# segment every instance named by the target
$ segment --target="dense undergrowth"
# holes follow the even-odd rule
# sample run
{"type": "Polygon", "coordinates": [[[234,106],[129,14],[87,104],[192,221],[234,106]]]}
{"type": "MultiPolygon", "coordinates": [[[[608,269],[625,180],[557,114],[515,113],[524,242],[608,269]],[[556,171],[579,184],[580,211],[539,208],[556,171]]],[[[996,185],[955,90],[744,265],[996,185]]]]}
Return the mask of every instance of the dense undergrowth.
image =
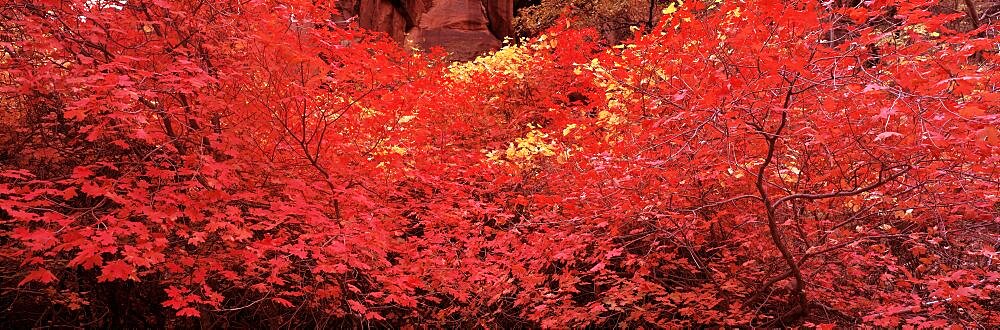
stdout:
{"type": "Polygon", "coordinates": [[[849,7],[818,1],[677,1],[663,10],[657,27],[636,29],[633,41],[605,48],[596,33],[561,24],[530,41],[466,63],[446,63],[442,53],[410,54],[376,36],[330,21],[332,4],[322,1],[153,1],[24,1],[0,5],[0,302],[2,327],[393,327],[416,323],[435,327],[738,326],[988,326],[1000,323],[997,258],[1000,175],[996,23],[938,11],[934,1],[874,1],[849,7]]]}

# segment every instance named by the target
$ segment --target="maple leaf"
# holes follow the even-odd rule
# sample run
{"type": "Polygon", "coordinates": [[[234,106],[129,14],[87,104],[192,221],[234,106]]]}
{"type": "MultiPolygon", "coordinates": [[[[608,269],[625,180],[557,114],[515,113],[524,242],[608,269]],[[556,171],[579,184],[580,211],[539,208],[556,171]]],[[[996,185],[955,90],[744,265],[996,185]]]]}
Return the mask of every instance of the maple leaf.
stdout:
{"type": "Polygon", "coordinates": [[[22,286],[30,282],[35,281],[46,284],[57,280],[54,274],[52,274],[49,270],[42,268],[30,272],[24,279],[18,283],[18,286],[22,286]]]}
{"type": "Polygon", "coordinates": [[[878,134],[874,139],[874,141],[878,141],[887,139],[893,137],[899,137],[903,136],[903,135],[897,132],[885,132],[878,134]]]}
{"type": "Polygon", "coordinates": [[[367,319],[381,320],[385,320],[385,317],[384,317],[380,314],[376,312],[370,312],[372,311],[364,313],[364,317],[367,319]]]}
{"type": "Polygon", "coordinates": [[[74,187],[71,187],[67,188],[62,191],[62,195],[63,199],[68,200],[69,200],[77,196],[77,189],[74,187]]]}
{"type": "Polygon", "coordinates": [[[29,171],[25,169],[19,169],[15,170],[6,170],[0,171],[0,177],[2,177],[20,180],[33,177],[35,176],[29,171]]]}
{"type": "Polygon", "coordinates": [[[367,311],[367,307],[363,304],[357,301],[353,300],[347,300],[347,302],[350,308],[354,311],[361,314],[365,314],[367,311]]]}
{"type": "Polygon", "coordinates": [[[196,309],[191,307],[186,307],[177,311],[176,314],[177,316],[188,317],[200,317],[201,313],[196,309]]]}
{"type": "Polygon", "coordinates": [[[134,268],[123,260],[116,260],[106,263],[101,270],[101,274],[98,278],[98,282],[102,282],[118,280],[126,280],[130,279],[137,280],[134,274],[134,268]]]}
{"type": "Polygon", "coordinates": [[[286,307],[290,308],[294,306],[292,303],[285,299],[274,297],[276,298],[271,298],[272,301],[286,307]]]}
{"type": "Polygon", "coordinates": [[[338,263],[336,264],[325,264],[319,265],[313,268],[314,271],[318,273],[333,273],[342,274],[348,272],[348,267],[343,264],[338,263]]]}
{"type": "Polygon", "coordinates": [[[960,111],[959,109],[959,114],[964,117],[970,118],[984,115],[985,111],[979,107],[975,105],[971,105],[964,107],[960,111]]]}
{"type": "Polygon", "coordinates": [[[81,121],[87,117],[87,108],[83,107],[75,107],[66,111],[65,114],[66,117],[74,120],[81,121]]]}
{"type": "Polygon", "coordinates": [[[90,196],[95,197],[99,197],[105,194],[106,190],[99,185],[91,181],[87,181],[82,184],[80,191],[90,196]]]}
{"type": "Polygon", "coordinates": [[[94,267],[99,266],[103,263],[103,259],[99,254],[92,250],[84,249],[77,254],[68,264],[70,266],[81,266],[85,269],[90,269],[94,267]]]}
{"type": "Polygon", "coordinates": [[[278,273],[274,272],[272,272],[266,279],[267,283],[270,284],[280,285],[284,285],[286,282],[278,273]]]}
{"type": "Polygon", "coordinates": [[[188,240],[188,243],[195,246],[206,241],[205,240],[207,233],[203,232],[194,232],[188,240]]]}
{"type": "Polygon", "coordinates": [[[54,244],[58,240],[55,235],[55,233],[49,230],[45,229],[39,229],[23,235],[19,234],[13,236],[19,238],[22,240],[28,241],[32,246],[36,246],[40,248],[54,244]]]}
{"type": "Polygon", "coordinates": [[[167,288],[166,287],[165,291],[170,299],[162,303],[163,306],[173,308],[179,310],[188,306],[188,302],[185,298],[185,294],[189,291],[186,289],[184,289],[173,286],[171,286],[167,288]]]}

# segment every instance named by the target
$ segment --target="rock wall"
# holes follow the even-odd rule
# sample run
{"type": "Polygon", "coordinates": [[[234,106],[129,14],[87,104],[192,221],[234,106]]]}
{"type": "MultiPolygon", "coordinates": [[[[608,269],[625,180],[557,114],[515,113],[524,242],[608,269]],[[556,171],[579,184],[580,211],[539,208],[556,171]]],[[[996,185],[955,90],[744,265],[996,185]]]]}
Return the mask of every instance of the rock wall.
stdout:
{"type": "Polygon", "coordinates": [[[384,32],[405,47],[424,50],[434,47],[443,47],[450,55],[451,60],[469,60],[476,56],[499,47],[502,39],[513,35],[513,0],[343,0],[338,3],[344,17],[356,16],[360,26],[367,29],[384,32]]]}

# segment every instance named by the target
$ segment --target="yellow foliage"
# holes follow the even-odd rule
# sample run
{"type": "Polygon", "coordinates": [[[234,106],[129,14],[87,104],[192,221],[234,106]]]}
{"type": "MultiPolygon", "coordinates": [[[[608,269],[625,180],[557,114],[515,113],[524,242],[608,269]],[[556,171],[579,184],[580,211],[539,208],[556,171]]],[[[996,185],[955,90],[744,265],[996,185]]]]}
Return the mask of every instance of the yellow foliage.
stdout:
{"type": "Polygon", "coordinates": [[[662,10],[662,12],[665,16],[666,15],[675,13],[678,10],[674,3],[672,3],[667,7],[662,10]]]}
{"type": "Polygon", "coordinates": [[[555,144],[545,141],[548,135],[536,129],[533,129],[527,133],[525,137],[516,139],[511,143],[506,151],[506,155],[507,159],[516,160],[530,160],[536,156],[545,156],[547,157],[555,155],[554,149],[556,148],[555,144]]]}
{"type": "Polygon", "coordinates": [[[563,131],[563,136],[565,136],[569,134],[571,130],[577,127],[577,124],[569,124],[563,131]]]}
{"type": "MultiPolygon", "coordinates": [[[[522,168],[531,166],[533,161],[541,157],[549,157],[556,156],[559,148],[555,141],[549,139],[548,134],[542,132],[537,129],[533,128],[524,135],[524,137],[517,138],[509,144],[508,148],[502,153],[495,150],[487,152],[485,156],[490,160],[497,163],[503,163],[505,160],[511,162],[522,168]]],[[[568,133],[569,127],[565,132],[568,133]]]]}
{"type": "Polygon", "coordinates": [[[448,75],[454,79],[468,82],[473,75],[479,73],[488,73],[504,75],[513,78],[524,79],[524,68],[529,60],[533,60],[529,50],[524,46],[507,45],[499,50],[487,55],[479,56],[475,60],[468,62],[457,62],[452,64],[448,69],[448,75]]]}

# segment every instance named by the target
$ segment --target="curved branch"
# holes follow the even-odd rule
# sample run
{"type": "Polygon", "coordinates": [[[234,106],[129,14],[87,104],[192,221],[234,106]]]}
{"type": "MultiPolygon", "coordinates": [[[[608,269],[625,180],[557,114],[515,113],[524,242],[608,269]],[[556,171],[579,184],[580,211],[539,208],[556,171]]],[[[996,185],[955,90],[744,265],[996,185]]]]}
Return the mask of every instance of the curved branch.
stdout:
{"type": "Polygon", "coordinates": [[[877,188],[907,173],[912,167],[908,166],[904,166],[905,169],[895,173],[887,177],[881,179],[870,185],[853,189],[848,191],[839,191],[827,193],[817,194],[802,193],[785,196],[775,201],[770,207],[775,208],[785,202],[797,199],[815,200],[840,197],[847,197],[863,193],[877,188]]]}
{"type": "MultiPolygon", "coordinates": [[[[793,255],[785,243],[778,224],[777,217],[774,204],[770,202],[765,185],[765,174],[766,168],[770,165],[773,160],[776,147],[776,143],[781,133],[787,124],[787,111],[783,110],[781,114],[780,124],[774,133],[768,133],[762,130],[758,130],[764,137],[768,147],[766,156],[763,164],[759,167],[755,184],[759,194],[759,198],[765,207],[768,228],[771,240],[780,253],[782,257],[789,269],[789,273],[795,278],[794,289],[794,294],[798,304],[793,310],[794,314],[803,313],[807,313],[808,300],[805,294],[805,282],[799,267],[793,255]]],[[[791,87],[788,92],[791,93],[791,87]]],[[[786,97],[786,105],[788,100],[786,97]]]]}

